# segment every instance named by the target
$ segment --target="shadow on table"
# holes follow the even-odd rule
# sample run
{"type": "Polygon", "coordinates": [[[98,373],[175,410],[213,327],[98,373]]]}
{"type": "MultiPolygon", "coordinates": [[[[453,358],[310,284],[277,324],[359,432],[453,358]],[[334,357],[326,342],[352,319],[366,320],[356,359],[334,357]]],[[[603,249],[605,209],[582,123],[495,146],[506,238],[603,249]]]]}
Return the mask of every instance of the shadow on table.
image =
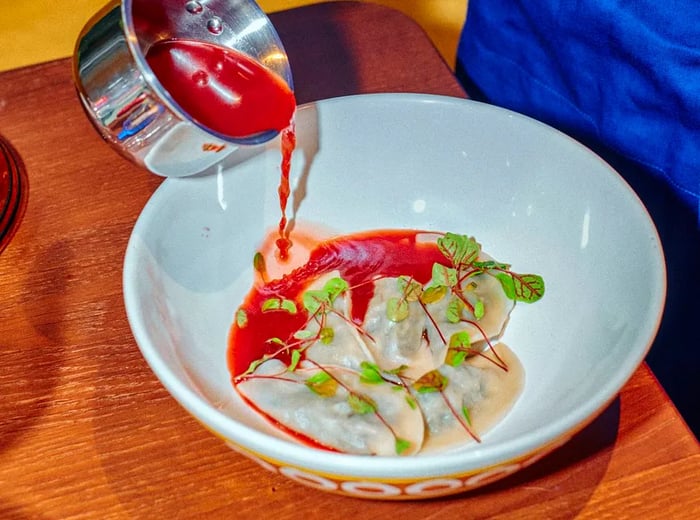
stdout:
{"type": "MultiPolygon", "coordinates": [[[[609,461],[612,455],[612,449],[617,437],[620,418],[620,400],[618,396],[613,402],[601,415],[564,445],[531,466],[501,480],[474,492],[475,495],[510,489],[516,486],[525,486],[531,489],[536,488],[538,480],[542,478],[575,479],[580,487],[582,482],[586,483],[585,487],[593,491],[607,470],[609,461]],[[593,460],[593,456],[598,456],[607,450],[607,457],[603,457],[593,460]],[[586,459],[591,459],[589,464],[586,459]]],[[[548,483],[548,488],[554,487],[548,483]]]]}
{"type": "MultiPolygon", "coordinates": [[[[59,242],[40,252],[34,252],[34,259],[26,277],[19,282],[26,287],[16,291],[20,296],[13,298],[13,291],[4,294],[2,304],[6,308],[0,311],[3,320],[21,320],[37,316],[42,316],[42,324],[31,323],[41,341],[37,342],[35,336],[29,339],[31,344],[21,343],[22,338],[0,339],[0,354],[3,358],[3,372],[0,377],[0,452],[6,450],[35,424],[50,405],[64,357],[64,340],[61,327],[64,314],[64,295],[68,282],[67,273],[57,271],[53,266],[67,265],[71,257],[71,251],[59,242]]],[[[10,246],[3,254],[3,271],[12,266],[26,263],[22,256],[27,253],[10,246]]]]}
{"type": "Polygon", "coordinates": [[[613,446],[617,438],[620,416],[620,401],[619,396],[601,415],[564,445],[531,466],[503,479],[470,492],[454,496],[455,500],[466,499],[478,510],[479,502],[489,502],[491,512],[495,503],[499,503],[500,513],[522,510],[532,504],[550,502],[548,514],[556,516],[556,511],[561,510],[567,517],[572,518],[583,509],[607,472],[613,446]],[[574,488],[580,491],[566,495],[565,501],[559,504],[555,501],[563,496],[562,492],[574,488]],[[575,487],[566,481],[576,481],[575,487]]]}

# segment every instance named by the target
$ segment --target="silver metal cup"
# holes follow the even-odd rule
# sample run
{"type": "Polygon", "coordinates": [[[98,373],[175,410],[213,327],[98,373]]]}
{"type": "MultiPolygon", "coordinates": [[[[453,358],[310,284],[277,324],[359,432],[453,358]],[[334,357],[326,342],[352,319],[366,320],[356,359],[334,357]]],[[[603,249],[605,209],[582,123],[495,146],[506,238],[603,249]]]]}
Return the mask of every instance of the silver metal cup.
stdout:
{"type": "Polygon", "coordinates": [[[286,53],[277,33],[268,18],[253,0],[116,0],[110,2],[88,22],[77,40],[73,58],[74,80],[79,96],[89,118],[102,137],[122,154],[153,173],[165,176],[184,176],[202,172],[220,161],[239,146],[260,144],[274,138],[278,132],[273,130],[236,139],[221,134],[197,122],[184,111],[161,84],[147,63],[145,56],[151,46],[159,41],[176,38],[206,41],[230,48],[250,56],[279,76],[293,89],[292,77],[286,53]]]}

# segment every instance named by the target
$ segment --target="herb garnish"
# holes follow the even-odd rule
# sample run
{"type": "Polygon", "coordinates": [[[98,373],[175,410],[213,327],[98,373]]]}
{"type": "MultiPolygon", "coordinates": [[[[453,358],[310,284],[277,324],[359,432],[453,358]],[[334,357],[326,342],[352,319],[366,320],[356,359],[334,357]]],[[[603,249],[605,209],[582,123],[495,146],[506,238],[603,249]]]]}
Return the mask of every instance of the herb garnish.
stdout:
{"type": "MultiPolygon", "coordinates": [[[[444,366],[459,367],[470,357],[481,356],[507,372],[508,367],[498,354],[480,323],[489,312],[489,303],[480,298],[479,286],[487,276],[497,280],[506,298],[516,302],[534,303],[545,295],[544,278],[535,274],[521,274],[511,271],[511,265],[484,258],[480,245],[473,237],[446,232],[437,239],[437,246],[444,260],[433,263],[429,282],[423,285],[411,276],[403,275],[396,278],[398,296],[387,299],[385,313],[389,322],[399,323],[411,317],[411,306],[418,306],[433,325],[445,349],[444,366]],[[480,332],[479,342],[474,346],[469,330],[480,332]],[[488,348],[484,350],[479,345],[481,338],[488,348]],[[460,323],[471,328],[460,330],[460,323]]],[[[310,289],[303,292],[296,301],[276,294],[262,302],[260,312],[283,312],[291,314],[304,313],[307,319],[303,325],[286,339],[271,337],[266,342],[279,348],[253,361],[245,372],[234,378],[234,384],[256,377],[280,378],[284,376],[257,375],[256,371],[261,364],[284,355],[288,361],[286,372],[295,372],[315,366],[314,373],[300,381],[289,378],[284,380],[304,383],[311,394],[323,399],[336,396],[340,387],[347,393],[347,404],[352,413],[359,415],[373,414],[391,433],[395,440],[395,452],[400,455],[410,448],[410,442],[397,436],[380,408],[371,396],[371,386],[388,384],[394,390],[404,393],[406,405],[415,410],[420,407],[420,396],[426,394],[440,394],[451,414],[470,436],[480,441],[472,426],[471,410],[464,404],[454,406],[445,393],[451,382],[437,367],[412,380],[402,375],[407,367],[399,366],[387,371],[369,359],[361,362],[356,372],[359,385],[367,385],[367,393],[354,390],[333,374],[330,368],[306,358],[305,351],[313,345],[333,345],[336,334],[328,319],[332,314],[346,323],[367,341],[374,342],[374,338],[336,306],[337,299],[352,289],[342,277],[332,277],[319,289],[310,289]]],[[[253,262],[256,271],[265,283],[267,272],[263,256],[257,252],[253,262]]],[[[248,319],[246,311],[242,308],[235,313],[235,325],[240,328],[247,327],[248,319]]]]}

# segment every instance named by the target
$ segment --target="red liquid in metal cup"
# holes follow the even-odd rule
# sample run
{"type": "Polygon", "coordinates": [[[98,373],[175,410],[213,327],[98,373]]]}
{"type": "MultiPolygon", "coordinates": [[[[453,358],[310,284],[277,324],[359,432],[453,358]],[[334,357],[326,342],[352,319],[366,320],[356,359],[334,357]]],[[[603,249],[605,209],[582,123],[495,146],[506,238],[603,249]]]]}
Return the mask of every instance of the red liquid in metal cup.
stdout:
{"type": "Polygon", "coordinates": [[[151,47],[146,55],[146,60],[159,81],[177,103],[192,119],[216,132],[231,138],[241,138],[272,130],[280,132],[289,126],[296,107],[294,94],[284,80],[249,56],[225,47],[202,41],[181,39],[169,39],[158,42],[151,47]]]}

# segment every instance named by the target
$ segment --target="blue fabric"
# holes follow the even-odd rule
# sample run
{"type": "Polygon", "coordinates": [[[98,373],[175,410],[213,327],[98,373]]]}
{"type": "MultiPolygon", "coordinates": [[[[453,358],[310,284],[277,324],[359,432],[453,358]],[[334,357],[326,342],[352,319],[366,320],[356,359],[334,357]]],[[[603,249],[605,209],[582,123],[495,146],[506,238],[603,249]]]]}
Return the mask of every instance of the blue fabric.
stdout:
{"type": "Polygon", "coordinates": [[[570,0],[475,0],[470,2],[467,20],[458,51],[458,63],[491,102],[529,115],[555,126],[587,143],[603,145],[639,164],[642,169],[663,179],[697,215],[700,199],[700,2],[693,0],[666,2],[643,0],[598,0],[589,2],[570,0]]]}
{"type": "Polygon", "coordinates": [[[666,256],[668,279],[668,297],[661,329],[647,360],[696,434],[700,434],[700,328],[697,324],[699,318],[700,272],[700,1],[696,0],[470,0],[457,55],[456,71],[470,96],[520,112],[552,125],[591,147],[623,175],[644,202],[658,228],[666,256]]]}

